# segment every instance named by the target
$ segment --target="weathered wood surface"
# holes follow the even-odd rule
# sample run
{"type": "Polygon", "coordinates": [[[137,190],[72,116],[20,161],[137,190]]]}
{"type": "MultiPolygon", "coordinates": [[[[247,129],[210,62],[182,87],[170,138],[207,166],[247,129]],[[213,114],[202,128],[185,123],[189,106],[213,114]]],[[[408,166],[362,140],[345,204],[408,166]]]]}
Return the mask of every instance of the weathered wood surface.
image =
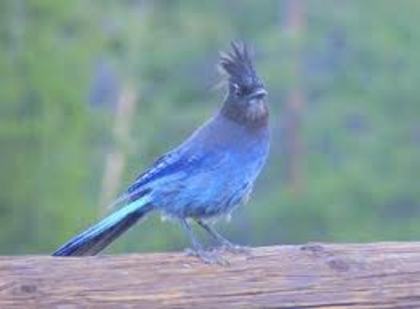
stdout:
{"type": "Polygon", "coordinates": [[[420,308],[420,243],[380,243],[360,245],[335,245],[315,244],[300,246],[285,246],[256,248],[248,255],[225,255],[231,266],[206,265],[192,257],[187,257],[181,253],[174,253],[74,258],[55,258],[43,256],[0,257],[0,308],[162,308],[361,308],[420,308]]]}

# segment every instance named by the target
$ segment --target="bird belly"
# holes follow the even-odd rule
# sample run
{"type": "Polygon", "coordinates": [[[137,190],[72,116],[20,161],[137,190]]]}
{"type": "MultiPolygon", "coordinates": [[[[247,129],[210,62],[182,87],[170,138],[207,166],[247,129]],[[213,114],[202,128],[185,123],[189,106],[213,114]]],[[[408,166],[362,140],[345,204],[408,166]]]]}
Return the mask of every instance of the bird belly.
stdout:
{"type": "Polygon", "coordinates": [[[171,195],[175,198],[162,201],[162,203],[159,208],[164,214],[170,217],[187,218],[209,218],[222,216],[230,214],[234,208],[240,204],[244,199],[244,195],[238,190],[232,194],[227,194],[226,192],[212,193],[206,193],[203,189],[202,194],[194,196],[183,193],[171,195]],[[186,199],[186,195],[191,197],[186,199]]]}
{"type": "Polygon", "coordinates": [[[206,172],[191,176],[167,185],[154,192],[157,207],[167,216],[171,217],[186,218],[207,218],[218,217],[230,214],[236,207],[245,201],[251,192],[253,180],[243,174],[244,169],[237,169],[231,168],[226,170],[227,172],[222,173],[218,170],[206,172]]]}
{"type": "Polygon", "coordinates": [[[185,173],[177,178],[155,187],[154,194],[157,208],[161,210],[164,214],[171,217],[186,218],[207,218],[223,216],[229,214],[239,205],[244,203],[252,191],[253,183],[260,172],[266,157],[267,147],[255,147],[257,145],[252,145],[253,147],[249,147],[244,151],[226,152],[222,160],[208,165],[202,166],[189,173],[185,173]]]}

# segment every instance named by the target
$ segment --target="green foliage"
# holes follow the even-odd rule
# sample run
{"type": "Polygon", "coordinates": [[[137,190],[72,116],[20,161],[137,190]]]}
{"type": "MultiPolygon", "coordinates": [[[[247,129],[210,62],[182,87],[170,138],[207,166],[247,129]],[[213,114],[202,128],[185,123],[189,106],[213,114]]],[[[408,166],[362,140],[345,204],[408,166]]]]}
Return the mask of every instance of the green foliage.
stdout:
{"type": "MultiPolygon", "coordinates": [[[[269,163],[258,183],[251,203],[236,212],[230,225],[220,224],[220,228],[232,239],[253,245],[316,240],[325,241],[363,241],[413,239],[420,233],[420,177],[420,88],[417,84],[420,79],[420,29],[418,25],[420,2],[413,0],[396,2],[391,0],[354,1],[304,0],[304,27],[298,35],[285,31],[288,8],[286,1],[41,1],[4,0],[0,5],[0,254],[11,254],[49,252],[73,234],[92,222],[103,213],[98,204],[106,154],[115,145],[122,148],[127,158],[121,190],[158,155],[181,142],[191,131],[213,113],[223,97],[213,86],[219,82],[215,65],[218,50],[227,48],[230,40],[241,37],[255,46],[258,67],[268,86],[272,113],[273,145],[269,163]],[[102,60],[109,66],[120,89],[134,83],[138,97],[128,146],[114,137],[113,128],[115,109],[111,104],[93,104],[90,99],[98,65],[102,60]],[[301,189],[295,190],[286,172],[288,164],[285,123],[291,119],[288,110],[288,94],[293,87],[299,87],[305,97],[299,133],[304,144],[299,165],[302,171],[301,189]]],[[[177,225],[161,224],[156,215],[115,244],[113,251],[180,249],[187,243],[177,225]]]]}

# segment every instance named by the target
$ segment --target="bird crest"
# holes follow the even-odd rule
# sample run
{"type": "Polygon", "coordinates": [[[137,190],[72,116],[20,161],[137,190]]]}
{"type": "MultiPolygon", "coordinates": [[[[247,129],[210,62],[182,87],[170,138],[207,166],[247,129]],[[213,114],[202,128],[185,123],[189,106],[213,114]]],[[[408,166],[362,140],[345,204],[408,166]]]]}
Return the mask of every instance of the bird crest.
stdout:
{"type": "Polygon", "coordinates": [[[262,81],[258,76],[253,66],[249,51],[249,49],[245,43],[241,42],[231,42],[231,48],[232,48],[230,52],[226,53],[221,52],[220,57],[220,66],[223,72],[227,77],[229,83],[236,85],[241,88],[246,88],[251,89],[258,86],[262,86],[262,81]]]}

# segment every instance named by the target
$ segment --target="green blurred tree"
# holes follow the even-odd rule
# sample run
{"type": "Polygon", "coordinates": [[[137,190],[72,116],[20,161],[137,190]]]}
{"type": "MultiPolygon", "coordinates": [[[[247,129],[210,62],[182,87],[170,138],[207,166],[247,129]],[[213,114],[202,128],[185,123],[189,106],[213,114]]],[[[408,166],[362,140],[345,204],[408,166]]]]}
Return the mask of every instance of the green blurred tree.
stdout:
{"type": "MultiPolygon", "coordinates": [[[[268,86],[272,111],[273,145],[267,168],[258,182],[254,198],[236,213],[231,224],[222,226],[230,238],[250,244],[262,244],[316,240],[364,241],[402,239],[416,239],[420,229],[417,223],[420,212],[420,155],[419,96],[420,30],[417,26],[420,3],[414,0],[396,2],[391,0],[351,1],[313,0],[304,1],[305,33],[297,38],[280,27],[287,21],[287,0],[247,1],[73,1],[69,2],[6,0],[0,3],[0,223],[0,254],[48,252],[100,216],[99,198],[107,153],[116,147],[127,160],[119,186],[121,190],[158,155],[181,142],[191,131],[213,113],[223,96],[214,87],[219,81],[214,65],[217,60],[217,50],[227,48],[231,39],[243,38],[255,46],[257,65],[268,86]],[[303,184],[298,194],[294,194],[286,171],[290,156],[287,146],[287,123],[290,119],[286,101],[296,79],[305,98],[305,109],[300,111],[300,137],[304,151],[295,163],[303,184]],[[134,85],[137,108],[126,139],[112,133],[117,95],[129,85],[134,85]],[[108,73],[97,73],[102,62],[109,68],[108,73]],[[299,70],[293,70],[293,59],[299,62],[299,70]]],[[[187,243],[177,226],[159,223],[156,215],[114,245],[113,251],[180,249],[187,243]]]]}

